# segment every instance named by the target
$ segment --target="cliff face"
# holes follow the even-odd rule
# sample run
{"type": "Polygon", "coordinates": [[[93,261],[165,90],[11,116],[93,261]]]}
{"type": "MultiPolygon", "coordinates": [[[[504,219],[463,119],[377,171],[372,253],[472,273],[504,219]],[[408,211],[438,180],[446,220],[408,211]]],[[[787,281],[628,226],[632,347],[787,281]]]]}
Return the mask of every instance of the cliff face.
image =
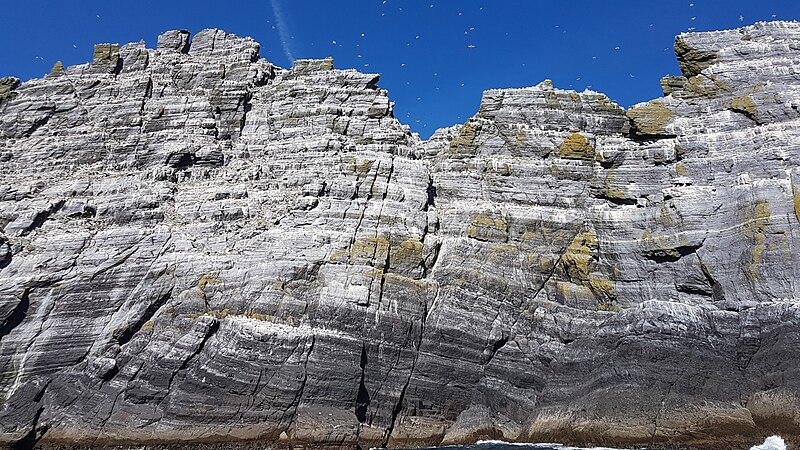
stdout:
{"type": "Polygon", "coordinates": [[[531,88],[487,91],[476,116],[423,142],[397,121],[377,75],[334,69],[332,60],[303,60],[287,71],[260,59],[258,43],[214,30],[163,33],[154,51],[142,43],[96,46],[93,63],[65,68],[58,63],[47,77],[23,83],[5,77],[0,87],[0,442],[91,444],[205,442],[262,439],[279,445],[396,446],[465,442],[484,437],[523,441],[563,441],[625,445],[667,441],[695,444],[753,438],[767,433],[800,434],[800,23],[773,22],[731,31],[680,35],[675,47],[684,76],[662,79],[666,97],[624,110],[600,93],[557,90],[548,81],[531,88]]]}

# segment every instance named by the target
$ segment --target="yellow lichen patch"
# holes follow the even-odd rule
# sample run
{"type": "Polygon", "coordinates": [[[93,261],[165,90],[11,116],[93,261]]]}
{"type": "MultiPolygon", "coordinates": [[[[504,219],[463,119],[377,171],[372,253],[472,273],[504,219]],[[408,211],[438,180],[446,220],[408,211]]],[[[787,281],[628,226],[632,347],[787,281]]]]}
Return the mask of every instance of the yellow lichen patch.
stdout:
{"type": "Polygon", "coordinates": [[[364,175],[368,174],[372,166],[375,161],[367,159],[358,162],[356,158],[353,158],[348,164],[347,169],[347,173],[353,174],[364,175]]]}
{"type": "Polygon", "coordinates": [[[614,169],[608,170],[604,181],[605,195],[608,198],[613,199],[617,199],[622,200],[627,198],[626,194],[613,186],[615,182],[615,178],[616,174],[614,169]]]}
{"type": "Polygon", "coordinates": [[[49,74],[51,76],[59,76],[65,74],[65,69],[64,69],[62,61],[57,61],[53,66],[50,71],[49,74]]]}
{"type": "Polygon", "coordinates": [[[675,39],[674,48],[682,74],[688,78],[692,78],[696,76],[716,62],[719,57],[717,53],[703,50],[692,46],[679,36],[675,39]]]}
{"type": "Polygon", "coordinates": [[[363,272],[363,275],[369,278],[379,280],[383,277],[385,273],[383,269],[378,268],[375,268],[368,270],[365,272],[363,272]]]}
{"type": "Polygon", "coordinates": [[[379,264],[389,259],[392,268],[400,270],[411,270],[418,266],[424,258],[424,244],[416,238],[409,238],[399,243],[391,243],[386,237],[376,236],[357,239],[348,250],[336,250],[330,257],[331,262],[351,264],[364,264],[368,265],[379,264]]]}
{"type": "Polygon", "coordinates": [[[559,167],[556,163],[554,160],[549,167],[549,172],[552,176],[557,177],[560,175],[561,171],[559,167]]]}
{"type": "Polygon", "coordinates": [[[516,134],[515,139],[515,147],[518,149],[523,148],[527,145],[527,141],[526,134],[524,130],[520,129],[516,134]]]}
{"type": "MultiPolygon", "coordinates": [[[[756,265],[761,263],[761,257],[762,253],[766,250],[765,241],[765,237],[764,233],[758,232],[755,236],[755,247],[753,251],[753,259],[752,264],[756,265]]],[[[751,266],[751,270],[753,269],[751,266]]]]}
{"type": "Polygon", "coordinates": [[[684,176],[686,175],[688,171],[686,167],[681,164],[676,164],[675,168],[678,176],[684,176]]]}
{"type": "Polygon", "coordinates": [[[599,246],[594,232],[590,231],[577,235],[567,248],[562,258],[562,263],[567,276],[575,283],[589,281],[589,275],[592,271],[599,246]]]}
{"type": "Polygon", "coordinates": [[[219,281],[218,277],[218,272],[212,272],[203,275],[198,282],[198,288],[201,290],[205,289],[206,285],[213,284],[219,281]]]}
{"type": "Polygon", "coordinates": [[[468,225],[466,232],[469,237],[480,239],[487,239],[501,234],[505,235],[507,232],[508,224],[504,217],[495,217],[479,215],[468,225]]]}
{"type": "Polygon", "coordinates": [[[769,208],[767,200],[759,200],[752,206],[750,206],[745,209],[745,222],[744,226],[745,230],[745,234],[753,235],[759,232],[763,232],[770,224],[771,212],[769,208]]]}
{"type": "Polygon", "coordinates": [[[745,208],[745,221],[743,225],[743,231],[746,237],[753,241],[752,260],[748,272],[752,279],[760,279],[756,266],[761,263],[763,252],[767,249],[766,244],[766,236],[770,223],[771,213],[766,200],[759,200],[752,206],[745,208]]]}
{"type": "Polygon", "coordinates": [[[728,84],[718,80],[716,76],[712,74],[710,78],[704,77],[693,77],[689,79],[685,86],[686,90],[698,96],[709,97],[713,97],[731,90],[730,86],[728,84]]]}
{"type": "Polygon", "coordinates": [[[555,295],[555,301],[572,307],[586,310],[593,307],[598,301],[595,295],[589,287],[582,285],[568,282],[559,281],[555,283],[555,292],[550,293],[555,295]]]}
{"type": "Polygon", "coordinates": [[[245,313],[245,316],[251,319],[263,321],[271,321],[273,320],[273,316],[269,314],[258,313],[250,311],[249,311],[245,313]]]}
{"type": "Polygon", "coordinates": [[[647,254],[654,256],[671,258],[675,260],[680,259],[683,255],[678,248],[681,247],[691,247],[692,245],[684,234],[662,234],[654,233],[652,234],[646,229],[642,236],[641,243],[647,254]]]}
{"type": "Polygon", "coordinates": [[[226,308],[220,311],[214,310],[207,311],[205,314],[214,317],[218,319],[223,319],[227,317],[232,315],[230,309],[226,308]]]}
{"type": "Polygon", "coordinates": [[[755,103],[749,93],[746,93],[734,99],[731,104],[731,109],[738,111],[743,112],[751,116],[757,115],[757,107],[755,103]]]}
{"type": "Polygon", "coordinates": [[[621,307],[617,304],[610,302],[604,302],[602,303],[598,303],[596,306],[596,310],[599,311],[612,312],[616,313],[621,311],[621,307]]]}
{"type": "Polygon", "coordinates": [[[111,66],[116,65],[119,59],[119,45],[113,44],[96,44],[94,48],[93,60],[92,65],[106,64],[111,66]]]}
{"type": "Polygon", "coordinates": [[[610,301],[615,298],[615,290],[613,282],[607,279],[593,276],[589,276],[588,279],[589,288],[596,297],[610,301]]]}
{"type": "Polygon", "coordinates": [[[145,322],[141,328],[144,331],[151,331],[154,327],[155,323],[151,320],[145,322]]]}
{"type": "MultiPolygon", "coordinates": [[[[346,262],[349,260],[350,254],[348,251],[342,250],[336,250],[331,254],[330,259],[331,262],[346,262]]],[[[282,288],[282,286],[279,287],[282,288]]]]}
{"type": "Polygon", "coordinates": [[[390,245],[390,260],[393,266],[397,263],[415,266],[423,259],[423,254],[424,244],[416,238],[409,238],[396,245],[390,245]]]}
{"type": "Polygon", "coordinates": [[[660,101],[652,101],[632,108],[625,113],[633,123],[636,132],[645,135],[653,135],[657,136],[666,134],[665,127],[674,117],[674,113],[669,109],[660,101]]]}
{"type": "Polygon", "coordinates": [[[539,263],[540,259],[541,258],[537,255],[533,254],[528,254],[525,258],[525,264],[527,268],[532,268],[539,263]]]}
{"type": "Polygon", "coordinates": [[[752,237],[754,238],[753,255],[753,260],[750,264],[750,266],[747,270],[752,278],[756,280],[760,280],[762,276],[759,276],[758,271],[756,267],[761,263],[761,256],[767,248],[765,243],[766,237],[763,232],[758,232],[752,237]]]}
{"type": "Polygon", "coordinates": [[[350,264],[367,263],[374,259],[385,260],[390,248],[389,241],[384,237],[379,236],[375,237],[369,237],[354,241],[349,252],[350,264]]]}
{"type": "Polygon", "coordinates": [[[578,159],[594,159],[595,152],[594,148],[586,137],[579,133],[570,133],[565,139],[559,147],[559,156],[563,158],[578,159]]]}
{"type": "Polygon", "coordinates": [[[660,209],[661,214],[660,221],[663,225],[667,227],[671,227],[675,225],[675,221],[671,213],[669,208],[665,205],[660,209]]]}
{"type": "Polygon", "coordinates": [[[459,130],[459,136],[452,140],[450,144],[451,148],[464,147],[468,147],[473,145],[476,137],[476,133],[469,123],[465,123],[463,127],[459,130]]]}
{"type": "Polygon", "coordinates": [[[486,259],[490,262],[493,262],[500,258],[511,256],[515,256],[519,254],[519,249],[516,244],[510,243],[500,243],[492,245],[486,259]]]}
{"type": "Polygon", "coordinates": [[[682,146],[677,143],[674,144],[674,149],[676,157],[677,158],[679,159],[685,156],[685,150],[682,146]]]}
{"type": "Polygon", "coordinates": [[[499,292],[503,292],[508,289],[509,283],[507,276],[499,271],[494,270],[476,269],[465,269],[459,270],[453,279],[451,284],[457,286],[472,290],[474,291],[476,287],[484,290],[495,289],[499,292]]]}
{"type": "Polygon", "coordinates": [[[558,295],[562,302],[567,298],[572,291],[574,287],[578,287],[570,283],[558,281],[556,283],[556,287],[558,291],[558,295]]]}
{"type": "Polygon", "coordinates": [[[606,188],[606,197],[614,199],[626,199],[626,197],[625,193],[621,191],[611,187],[606,188]]]}
{"type": "Polygon", "coordinates": [[[800,221],[800,187],[794,186],[793,184],[792,188],[793,198],[794,211],[797,219],[800,221]]]}
{"type": "Polygon", "coordinates": [[[555,260],[549,256],[543,255],[538,259],[538,267],[540,272],[545,273],[550,273],[553,269],[555,265],[555,260]]]}
{"type": "Polygon", "coordinates": [[[386,273],[384,276],[385,282],[406,287],[414,289],[420,291],[425,291],[431,287],[431,283],[426,281],[421,280],[417,280],[396,274],[390,273],[386,273]]]}
{"type": "Polygon", "coordinates": [[[596,264],[599,252],[599,244],[595,232],[587,231],[575,237],[562,256],[561,263],[564,273],[574,287],[569,287],[574,293],[583,292],[585,298],[594,298],[601,302],[608,303],[612,302],[616,297],[614,284],[611,280],[595,271],[596,264]]]}
{"type": "Polygon", "coordinates": [[[508,226],[506,221],[504,218],[500,217],[497,218],[485,216],[477,216],[471,223],[472,226],[486,227],[505,230],[508,226]]]}
{"type": "Polygon", "coordinates": [[[204,301],[206,297],[206,293],[205,291],[207,286],[212,285],[220,281],[218,277],[219,272],[210,272],[202,276],[198,282],[198,294],[204,301]]]}

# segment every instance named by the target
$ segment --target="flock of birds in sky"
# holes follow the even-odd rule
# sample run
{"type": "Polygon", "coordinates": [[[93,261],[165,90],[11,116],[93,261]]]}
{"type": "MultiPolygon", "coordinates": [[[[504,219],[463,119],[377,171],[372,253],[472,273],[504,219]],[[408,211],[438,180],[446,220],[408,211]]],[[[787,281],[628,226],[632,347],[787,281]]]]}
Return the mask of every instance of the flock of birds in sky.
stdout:
{"type": "MultiPolygon", "coordinates": [[[[281,50],[288,61],[293,61],[295,57],[294,47],[297,42],[282,9],[280,0],[270,0],[269,4],[271,8],[272,15],[271,20],[267,20],[267,24],[277,33],[281,46],[281,50]]],[[[345,53],[352,60],[353,56],[358,63],[363,69],[370,70],[370,63],[367,53],[360,44],[366,41],[353,40],[348,36],[341,39],[332,36],[328,42],[329,48],[324,52],[334,55],[345,53]],[[352,44],[355,48],[347,48],[352,44]]],[[[481,43],[476,34],[476,27],[471,26],[463,28],[463,39],[462,44],[469,52],[476,51],[481,43]]],[[[380,0],[380,16],[386,16],[388,12],[396,10],[402,12],[404,7],[395,5],[393,0],[380,0]]],[[[404,115],[407,123],[412,122],[413,127],[422,130],[428,128],[428,124],[421,119],[412,117],[412,111],[407,111],[404,115]]],[[[692,14],[695,7],[695,3],[688,3],[689,13],[687,31],[696,31],[697,15],[692,14]]],[[[423,36],[417,34],[404,44],[408,47],[425,40],[423,36]]],[[[416,65],[411,61],[402,61],[402,55],[397,63],[402,71],[416,65]]],[[[566,35],[568,28],[555,24],[554,27],[566,35]]],[[[580,84],[582,77],[577,77],[574,83],[592,89],[592,85],[580,84]]],[[[467,83],[457,80],[455,87],[464,88],[467,83]]],[[[413,78],[409,76],[404,82],[406,86],[411,86],[413,78]]],[[[613,52],[621,52],[622,46],[613,46],[613,52]]],[[[745,15],[739,14],[738,21],[744,23],[745,15]]],[[[430,3],[427,8],[432,9],[437,7],[437,3],[430,3]]],[[[431,72],[434,77],[438,77],[439,73],[432,68],[431,72]]],[[[458,16],[464,16],[464,11],[453,11],[458,16]]],[[[361,38],[368,38],[367,33],[359,33],[361,38]]],[[[315,42],[307,42],[303,45],[314,46],[315,42]]],[[[482,13],[485,7],[480,6],[477,12],[482,13]]],[[[432,89],[439,91],[440,87],[436,84],[432,89]]],[[[637,74],[629,73],[630,78],[635,78],[637,74]]],[[[416,96],[417,101],[423,100],[423,96],[416,96]]],[[[526,67],[526,62],[520,62],[522,68],[526,67]]],[[[599,56],[593,55],[591,59],[596,60],[599,56]]],[[[778,15],[772,14],[772,19],[776,19],[778,15]]],[[[573,84],[569,84],[567,88],[573,88],[573,84]]],[[[457,120],[463,120],[462,116],[458,116],[457,120]]],[[[96,19],[101,20],[99,13],[96,19]]],[[[316,42],[324,46],[326,43],[316,42]]],[[[44,59],[40,56],[36,56],[40,60],[44,59]]],[[[663,51],[670,51],[668,47],[663,51]]],[[[655,23],[649,26],[654,27],[655,23]]]]}
{"type": "MultiPolygon", "coordinates": [[[[292,51],[290,50],[291,42],[294,38],[289,32],[281,9],[278,0],[271,0],[273,8],[274,24],[267,20],[272,29],[278,32],[284,52],[288,60],[294,60],[292,51]]],[[[468,50],[474,50],[478,48],[477,42],[472,39],[476,27],[468,27],[463,31],[465,38],[464,44],[468,50]]],[[[689,19],[689,25],[685,31],[695,31],[697,16],[693,15],[689,19]]],[[[360,50],[361,44],[355,42],[356,59],[364,61],[364,55],[360,50]]],[[[420,123],[422,119],[413,119],[414,124],[424,129],[428,127],[427,123],[420,123]]],[[[330,46],[342,48],[342,44],[334,38],[330,40],[330,46]]],[[[412,120],[412,112],[405,112],[406,121],[412,120]]],[[[370,62],[361,62],[363,68],[369,69],[370,62]]],[[[742,24],[745,20],[744,15],[739,14],[738,19],[742,24]]],[[[382,0],[382,4],[385,8],[391,0],[382,0]]],[[[401,61],[398,65],[402,68],[406,68],[406,62],[401,61]]],[[[694,3],[688,3],[690,10],[696,7],[694,3]]],[[[621,46],[615,46],[613,51],[621,51],[621,46]]],[[[403,6],[397,6],[397,11],[403,11],[403,6]]],[[[422,37],[416,34],[413,40],[418,40],[422,37]]],[[[464,12],[458,11],[456,16],[462,16],[464,12]]],[[[431,3],[428,8],[434,8],[436,3],[431,3]]],[[[636,74],[630,73],[630,78],[635,78],[636,74]]],[[[407,42],[405,46],[411,46],[413,42],[407,42]]],[[[405,84],[410,86],[411,81],[406,80],[405,84]]],[[[586,89],[592,89],[592,85],[586,85],[586,89]]],[[[778,15],[772,14],[772,19],[776,19],[778,15]]],[[[386,12],[381,12],[381,16],[386,16],[386,12]]],[[[567,33],[567,29],[563,29],[561,33],[567,33]]],[[[417,101],[421,101],[423,97],[417,97],[417,101]]],[[[462,116],[458,116],[457,120],[463,120],[462,116]]],[[[361,32],[360,37],[364,38],[365,34],[361,32]]],[[[578,77],[575,81],[579,82],[582,78],[578,77]]],[[[465,83],[461,82],[460,87],[464,87],[465,83]]],[[[479,11],[483,11],[484,7],[479,7],[479,11]]],[[[433,72],[435,78],[439,73],[433,72]]],[[[561,25],[553,25],[558,29],[561,25]]],[[[522,68],[527,65],[523,61],[522,68]]],[[[598,56],[592,56],[595,61],[598,56]]],[[[671,49],[664,48],[664,52],[671,49]]],[[[440,87],[433,88],[438,91],[440,87]]],[[[572,88],[572,83],[567,87],[572,88]]],[[[655,23],[649,26],[654,27],[655,23]]]]}

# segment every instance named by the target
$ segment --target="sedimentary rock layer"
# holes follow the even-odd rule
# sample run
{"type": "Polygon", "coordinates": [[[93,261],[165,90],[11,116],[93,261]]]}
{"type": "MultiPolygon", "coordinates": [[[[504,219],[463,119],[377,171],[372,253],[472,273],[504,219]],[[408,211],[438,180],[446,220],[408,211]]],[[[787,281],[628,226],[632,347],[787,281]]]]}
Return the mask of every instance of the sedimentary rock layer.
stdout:
{"type": "Polygon", "coordinates": [[[300,60],[288,71],[259,58],[259,44],[218,30],[166,32],[153,50],[141,43],[97,45],[92,63],[67,68],[58,62],[46,77],[22,83],[10,77],[0,80],[0,436],[4,444],[95,445],[259,440],[273,445],[400,446],[469,442],[479,438],[635,445],[665,442],[699,445],[747,440],[769,433],[800,434],[800,23],[772,22],[729,31],[680,35],[674,45],[684,76],[662,79],[665,97],[624,110],[601,93],[558,90],[547,81],[530,88],[486,91],[476,116],[423,141],[393,117],[391,104],[376,75],[334,69],[332,60],[300,60]]]}

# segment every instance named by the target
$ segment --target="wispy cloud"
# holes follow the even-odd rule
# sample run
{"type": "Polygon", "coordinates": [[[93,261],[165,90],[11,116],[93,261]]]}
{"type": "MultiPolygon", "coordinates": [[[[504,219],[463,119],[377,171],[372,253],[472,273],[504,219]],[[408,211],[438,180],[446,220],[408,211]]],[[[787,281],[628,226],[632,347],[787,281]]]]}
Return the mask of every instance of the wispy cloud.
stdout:
{"type": "Polygon", "coordinates": [[[288,31],[288,27],[280,5],[279,0],[270,0],[278,31],[279,37],[283,51],[291,64],[295,61],[290,47],[290,35],[288,31]]]}

